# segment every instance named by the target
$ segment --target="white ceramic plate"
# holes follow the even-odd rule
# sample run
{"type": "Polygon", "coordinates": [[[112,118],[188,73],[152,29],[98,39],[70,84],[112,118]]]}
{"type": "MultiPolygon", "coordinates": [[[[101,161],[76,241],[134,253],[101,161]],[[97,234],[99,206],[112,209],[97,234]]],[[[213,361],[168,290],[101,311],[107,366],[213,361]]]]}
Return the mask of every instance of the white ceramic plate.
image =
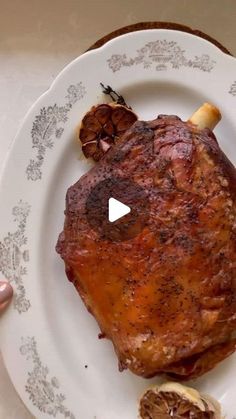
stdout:
{"type": "MultiPolygon", "coordinates": [[[[64,199],[67,188],[89,169],[90,165],[82,156],[79,145],[74,143],[74,131],[83,114],[95,103],[104,101],[99,83],[108,84],[121,93],[141,118],[151,119],[159,113],[176,114],[185,119],[205,101],[210,101],[222,109],[223,119],[216,130],[221,147],[236,164],[236,120],[235,116],[236,100],[236,59],[225,54],[212,44],[196,36],[171,30],[149,30],[128,34],[112,40],[103,47],[85,54],[74,61],[62,71],[49,90],[39,99],[28,113],[12,147],[1,181],[0,190],[0,269],[2,275],[10,280],[15,290],[15,299],[8,311],[1,319],[0,340],[4,359],[11,378],[19,394],[34,416],[38,418],[121,419],[137,419],[137,405],[140,394],[151,383],[159,380],[145,380],[127,372],[119,373],[116,360],[111,343],[97,338],[99,330],[94,319],[88,314],[74,288],[66,279],[62,262],[54,250],[56,241],[63,224],[64,199]]],[[[236,356],[232,356],[213,371],[195,382],[196,387],[214,396],[221,402],[227,418],[232,419],[236,411],[235,390],[236,356]]]]}

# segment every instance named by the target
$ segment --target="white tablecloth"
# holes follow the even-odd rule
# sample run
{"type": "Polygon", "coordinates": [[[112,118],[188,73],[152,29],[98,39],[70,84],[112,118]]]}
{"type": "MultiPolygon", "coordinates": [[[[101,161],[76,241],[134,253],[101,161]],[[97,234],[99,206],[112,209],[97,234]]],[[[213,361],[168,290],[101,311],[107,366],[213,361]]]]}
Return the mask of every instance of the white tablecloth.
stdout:
{"type": "MultiPolygon", "coordinates": [[[[144,0],[39,0],[12,0],[8,2],[2,0],[0,15],[0,131],[1,135],[0,144],[0,173],[9,149],[18,127],[24,115],[36,98],[48,88],[55,76],[69,62],[84,51],[99,38],[120,27],[142,21],[165,21],[181,23],[203,31],[217,39],[224,45],[236,56],[236,0],[208,0],[144,0]]],[[[0,356],[0,419],[27,419],[32,418],[18,397],[9,379],[0,356]]]]}

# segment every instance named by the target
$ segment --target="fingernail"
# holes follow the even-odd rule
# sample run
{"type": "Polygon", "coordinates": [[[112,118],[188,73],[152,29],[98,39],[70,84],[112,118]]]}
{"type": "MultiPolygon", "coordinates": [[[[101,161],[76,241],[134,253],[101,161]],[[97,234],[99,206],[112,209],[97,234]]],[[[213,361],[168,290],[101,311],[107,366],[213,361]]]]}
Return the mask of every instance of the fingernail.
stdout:
{"type": "Polygon", "coordinates": [[[13,290],[10,284],[6,282],[0,282],[0,304],[4,303],[11,299],[13,294],[13,290]]]}

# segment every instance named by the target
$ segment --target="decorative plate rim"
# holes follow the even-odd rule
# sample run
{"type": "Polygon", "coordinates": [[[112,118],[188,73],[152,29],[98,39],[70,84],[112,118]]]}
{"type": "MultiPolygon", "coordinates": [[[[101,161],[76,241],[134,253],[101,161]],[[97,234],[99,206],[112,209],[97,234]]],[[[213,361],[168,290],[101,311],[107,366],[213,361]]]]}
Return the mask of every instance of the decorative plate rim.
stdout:
{"type": "Polygon", "coordinates": [[[88,50],[76,57],[67,64],[61,69],[45,92],[43,92],[29,108],[22,120],[17,130],[13,140],[10,146],[6,157],[3,164],[2,168],[0,172],[0,183],[3,176],[9,159],[13,148],[18,137],[21,131],[24,126],[25,122],[32,113],[39,103],[49,95],[56,87],[61,78],[63,78],[64,74],[82,58],[92,55],[109,47],[118,40],[134,36],[137,34],[144,34],[148,32],[165,33],[165,32],[172,33],[181,33],[188,37],[197,38],[203,42],[207,44],[213,48],[218,55],[226,58],[231,61],[236,61],[236,57],[225,52],[220,49],[220,47],[212,43],[211,41],[194,34],[173,29],[145,29],[143,30],[139,30],[122,34],[108,41],[104,44],[96,48],[88,50]]]}

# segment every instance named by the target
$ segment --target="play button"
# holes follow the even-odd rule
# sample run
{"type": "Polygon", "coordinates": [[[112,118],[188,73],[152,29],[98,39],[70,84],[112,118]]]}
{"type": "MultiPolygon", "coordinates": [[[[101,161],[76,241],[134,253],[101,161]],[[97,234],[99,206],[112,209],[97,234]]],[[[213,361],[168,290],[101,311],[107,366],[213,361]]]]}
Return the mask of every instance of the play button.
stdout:
{"type": "Polygon", "coordinates": [[[109,198],[109,209],[108,214],[109,212],[109,217],[108,217],[110,222],[114,222],[126,215],[131,211],[130,207],[126,205],[114,198],[109,198]]]}
{"type": "Polygon", "coordinates": [[[146,191],[141,186],[130,180],[117,177],[111,177],[100,181],[92,188],[86,202],[86,217],[92,229],[98,233],[101,239],[118,242],[132,239],[142,232],[143,228],[147,225],[149,217],[149,200],[146,191]]]}

